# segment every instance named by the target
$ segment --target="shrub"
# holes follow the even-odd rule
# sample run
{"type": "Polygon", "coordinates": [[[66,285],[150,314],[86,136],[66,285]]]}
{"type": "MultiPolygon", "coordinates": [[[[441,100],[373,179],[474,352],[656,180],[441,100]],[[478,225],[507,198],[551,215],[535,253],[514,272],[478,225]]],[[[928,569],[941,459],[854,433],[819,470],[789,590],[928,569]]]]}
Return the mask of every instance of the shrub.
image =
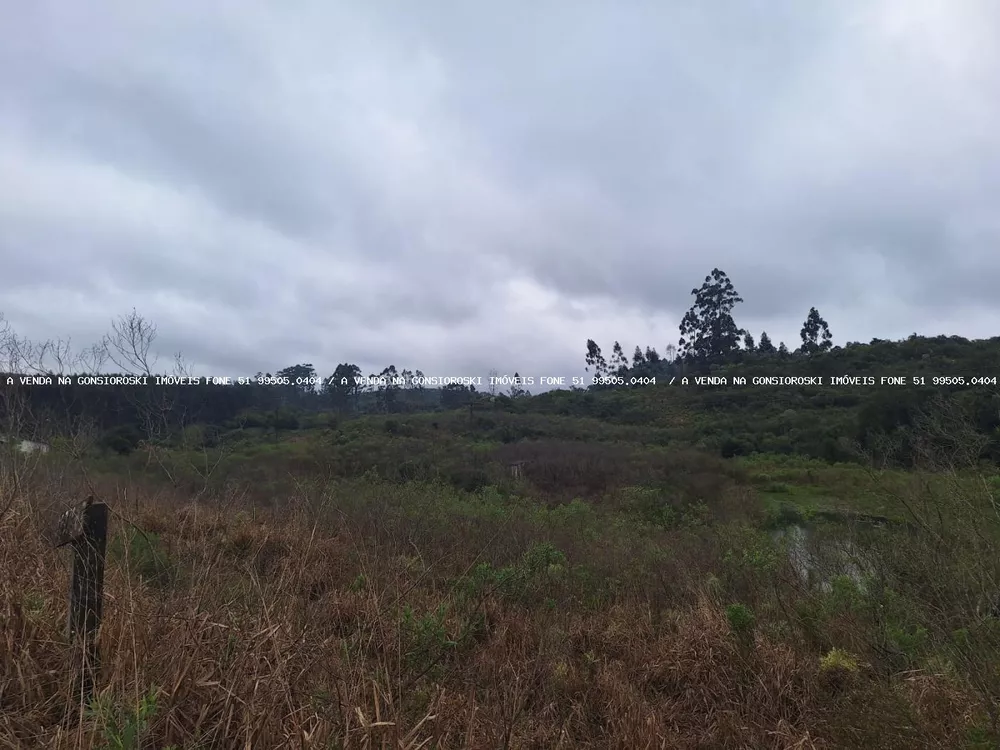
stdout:
{"type": "Polygon", "coordinates": [[[101,728],[107,750],[137,750],[144,746],[144,739],[150,723],[157,711],[157,702],[158,690],[154,687],[141,699],[135,708],[127,708],[117,703],[108,695],[97,696],[88,707],[88,716],[98,722],[101,728]]]}
{"type": "Polygon", "coordinates": [[[844,650],[837,648],[833,648],[820,659],[819,668],[820,685],[829,692],[836,693],[843,692],[856,678],[859,671],[859,664],[857,659],[844,650]]]}
{"type": "Polygon", "coordinates": [[[732,632],[739,637],[746,638],[752,635],[755,624],[755,617],[751,609],[747,605],[736,603],[727,605],[725,612],[728,624],[732,632]]]}

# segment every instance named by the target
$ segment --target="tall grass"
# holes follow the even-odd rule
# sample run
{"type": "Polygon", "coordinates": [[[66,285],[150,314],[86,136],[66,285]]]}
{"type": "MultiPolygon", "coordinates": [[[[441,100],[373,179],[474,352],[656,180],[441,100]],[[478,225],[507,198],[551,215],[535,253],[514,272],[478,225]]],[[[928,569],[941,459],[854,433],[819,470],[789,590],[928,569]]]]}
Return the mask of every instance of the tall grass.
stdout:
{"type": "MultiPolygon", "coordinates": [[[[762,524],[760,503],[737,471],[697,454],[674,454],[657,487],[614,486],[618,468],[595,453],[588,458],[600,478],[599,499],[541,503],[510,486],[487,485],[473,493],[439,481],[388,482],[373,474],[348,480],[303,474],[287,479],[264,507],[234,484],[192,502],[189,495],[122,478],[95,487],[114,509],[101,640],[104,655],[96,700],[83,707],[72,696],[71,649],[65,640],[68,561],[45,537],[61,499],[79,495],[81,476],[52,460],[20,481],[0,524],[0,748],[184,747],[561,748],[932,748],[985,747],[996,739],[998,632],[985,601],[995,588],[993,494],[969,499],[962,486],[926,499],[917,478],[898,498],[918,529],[853,535],[872,572],[862,584],[843,576],[827,587],[804,582],[762,524]]],[[[542,465],[529,468],[543,484],[572,479],[572,463],[562,446],[542,465]]]]}

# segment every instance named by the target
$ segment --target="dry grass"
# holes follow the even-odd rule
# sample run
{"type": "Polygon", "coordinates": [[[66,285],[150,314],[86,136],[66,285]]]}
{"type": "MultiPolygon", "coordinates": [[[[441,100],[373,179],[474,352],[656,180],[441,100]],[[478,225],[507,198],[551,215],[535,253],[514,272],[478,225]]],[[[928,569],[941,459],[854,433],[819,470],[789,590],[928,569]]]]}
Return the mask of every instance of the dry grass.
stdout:
{"type": "MultiPolygon", "coordinates": [[[[484,560],[483,550],[408,526],[407,519],[374,500],[368,506],[332,496],[318,515],[314,499],[290,498],[264,513],[240,505],[238,496],[195,504],[160,494],[125,494],[106,488],[120,545],[109,556],[99,699],[129,715],[151,691],[156,702],[137,748],[572,748],[706,748],[958,747],[974,708],[969,696],[944,678],[918,673],[890,682],[865,673],[847,687],[834,692],[819,676],[819,660],[793,638],[782,640],[760,628],[748,643],[732,636],[723,605],[697,585],[708,571],[686,564],[690,585],[678,585],[677,600],[653,603],[654,582],[637,582],[598,607],[584,605],[559,578],[561,565],[550,565],[552,596],[516,599],[486,587],[477,598],[459,597],[454,579],[484,560]],[[142,551],[152,537],[162,558],[142,551]]],[[[40,480],[16,497],[0,526],[0,748],[104,748],[109,716],[93,717],[74,702],[68,668],[73,656],[64,636],[69,559],[46,542],[54,489],[40,480]]],[[[494,556],[524,530],[502,523],[492,529],[494,556]]],[[[590,548],[582,542],[567,556],[585,559],[590,548]]]]}

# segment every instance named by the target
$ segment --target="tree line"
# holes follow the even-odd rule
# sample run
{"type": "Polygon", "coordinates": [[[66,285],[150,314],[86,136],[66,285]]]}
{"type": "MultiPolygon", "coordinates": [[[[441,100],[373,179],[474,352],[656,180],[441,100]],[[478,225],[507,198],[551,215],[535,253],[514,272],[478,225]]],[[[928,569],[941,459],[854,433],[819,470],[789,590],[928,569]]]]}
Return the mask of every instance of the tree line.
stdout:
{"type": "MultiPolygon", "coordinates": [[[[474,385],[450,384],[440,388],[423,387],[423,372],[391,365],[365,379],[359,365],[341,362],[331,374],[321,377],[312,363],[298,363],[270,372],[258,372],[245,384],[222,384],[194,378],[180,353],[175,354],[171,370],[158,372],[153,345],[157,337],[157,327],[135,310],[112,321],[111,331],[96,344],[77,352],[68,340],[35,342],[16,334],[0,314],[0,434],[43,442],[82,425],[103,435],[104,442],[124,454],[145,441],[164,440],[190,424],[295,430],[312,415],[333,414],[394,413],[458,408],[491,393],[478,393],[474,385]],[[146,376],[146,385],[107,385],[89,382],[85,376],[146,376]],[[53,384],[41,386],[21,383],[23,375],[49,377],[53,384]],[[59,377],[68,375],[69,383],[59,385],[59,377]],[[172,376],[157,384],[155,375],[172,376]]],[[[524,390],[513,386],[507,396],[527,396],[524,390]]]]}
{"type": "Polygon", "coordinates": [[[748,356],[786,358],[792,355],[806,356],[831,350],[832,336],[829,326],[814,306],[810,308],[800,333],[802,344],[792,353],[782,341],[777,348],[764,330],[758,343],[749,331],[737,326],[733,316],[734,307],[743,301],[726,273],[715,267],[700,287],[692,290],[695,301],[681,321],[679,345],[668,344],[662,357],[654,347],[636,347],[630,361],[619,342],[615,340],[610,358],[605,357],[599,345],[592,338],[586,341],[585,368],[599,377],[614,376],[640,376],[652,374],[674,375],[692,368],[703,371],[714,365],[745,361],[748,356]]]}

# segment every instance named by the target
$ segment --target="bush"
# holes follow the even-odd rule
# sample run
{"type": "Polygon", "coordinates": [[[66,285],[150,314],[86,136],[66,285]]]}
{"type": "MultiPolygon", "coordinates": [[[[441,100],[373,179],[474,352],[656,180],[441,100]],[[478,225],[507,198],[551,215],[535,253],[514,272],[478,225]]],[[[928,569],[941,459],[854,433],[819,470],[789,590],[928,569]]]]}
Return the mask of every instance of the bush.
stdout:
{"type": "Polygon", "coordinates": [[[856,678],[859,671],[859,664],[856,658],[840,648],[833,648],[820,659],[819,668],[820,685],[827,691],[833,693],[843,692],[856,678]]]}
{"type": "Polygon", "coordinates": [[[121,455],[128,455],[132,453],[142,440],[142,435],[135,426],[128,425],[113,428],[105,433],[100,442],[102,446],[121,455]]]}
{"type": "Polygon", "coordinates": [[[755,624],[755,617],[751,609],[747,605],[737,603],[728,605],[725,610],[727,621],[732,632],[739,637],[749,637],[753,632],[755,624]]]}

